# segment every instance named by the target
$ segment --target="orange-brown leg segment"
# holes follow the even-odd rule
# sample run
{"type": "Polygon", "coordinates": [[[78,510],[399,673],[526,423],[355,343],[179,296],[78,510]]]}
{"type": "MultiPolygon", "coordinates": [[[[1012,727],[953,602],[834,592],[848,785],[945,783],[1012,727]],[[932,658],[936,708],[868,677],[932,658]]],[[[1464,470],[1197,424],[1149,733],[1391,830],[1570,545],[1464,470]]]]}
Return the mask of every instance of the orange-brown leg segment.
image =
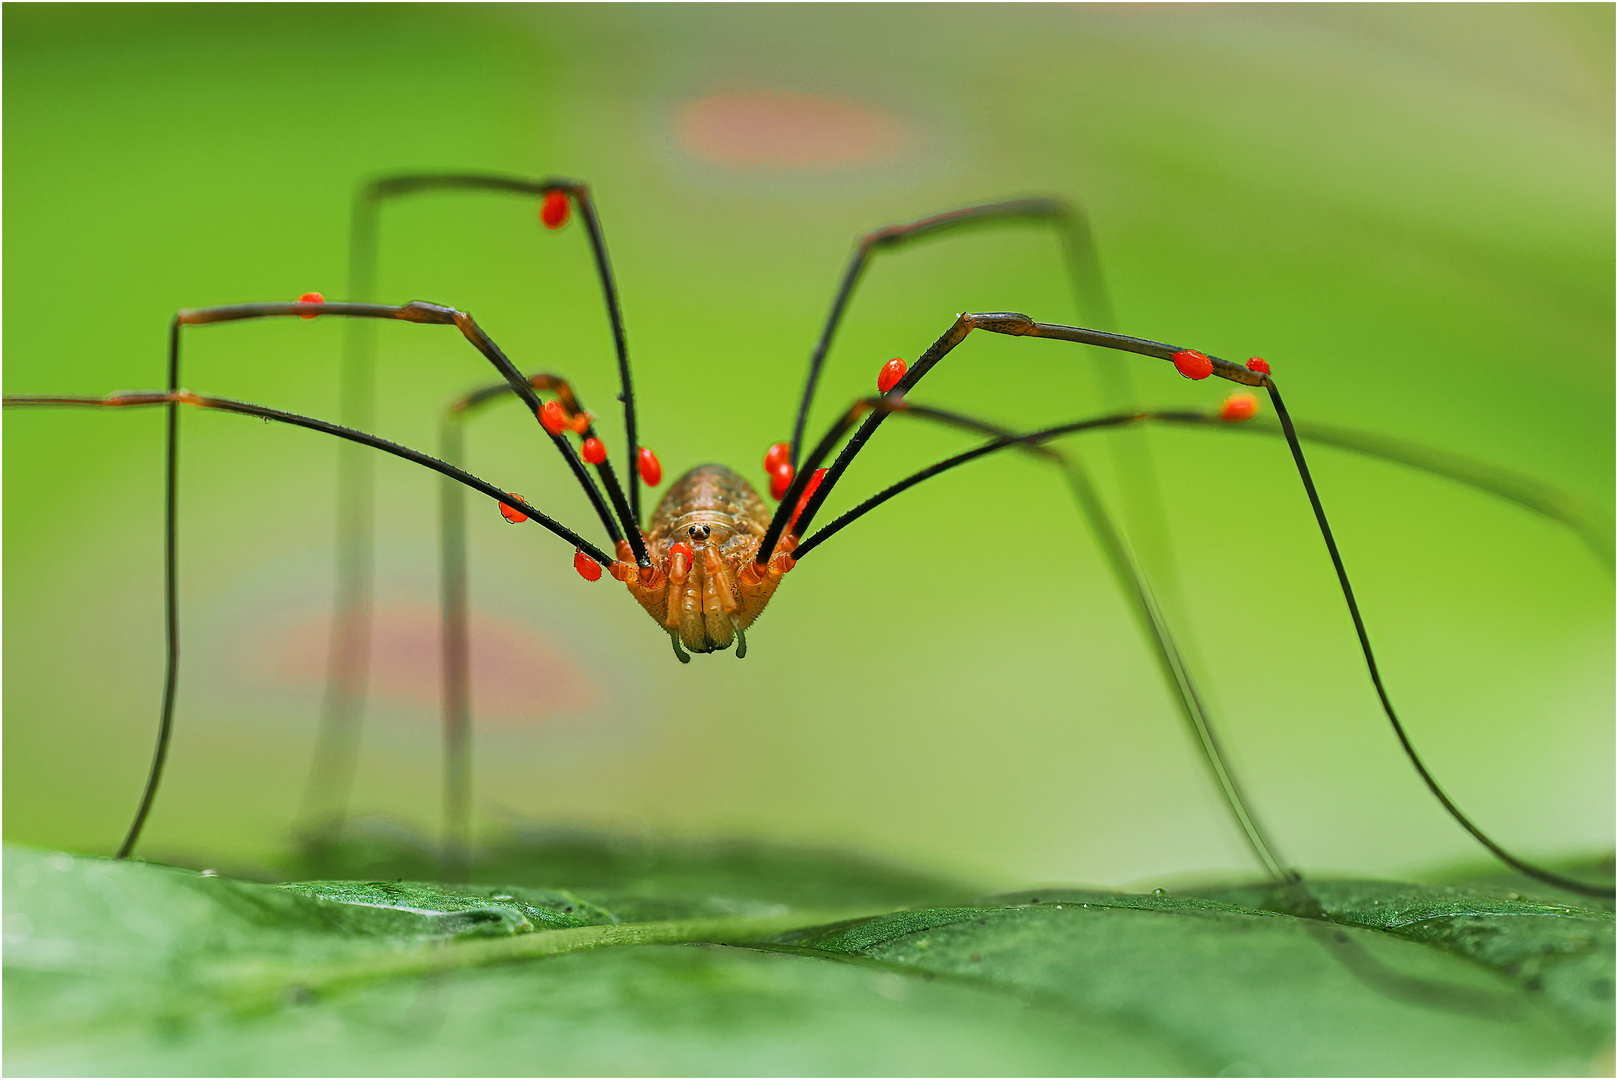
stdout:
{"type": "Polygon", "coordinates": [[[669,560],[669,570],[667,574],[655,567],[641,568],[636,562],[627,540],[618,543],[618,560],[608,567],[608,573],[625,584],[629,592],[649,615],[668,630],[674,640],[675,654],[684,662],[689,662],[689,656],[682,651],[678,636],[680,606],[677,598],[683,593],[690,571],[690,557],[687,551],[678,550],[684,545],[676,545],[669,560]]]}
{"type": "Polygon", "coordinates": [[[680,646],[685,624],[694,616],[700,619],[700,594],[693,598],[692,592],[700,589],[700,583],[692,581],[692,552],[689,546],[681,542],[670,548],[667,597],[663,623],[670,633],[674,649],[681,662],[689,662],[689,657],[680,646]]]}
{"type": "Polygon", "coordinates": [[[736,590],[715,546],[703,547],[704,587],[703,591],[705,628],[710,639],[722,647],[736,640],[738,659],[746,656],[746,640],[739,620],[740,606],[736,596],[736,590]]]}
{"type": "Polygon", "coordinates": [[[737,575],[737,583],[741,595],[738,622],[741,627],[750,626],[769,601],[784,574],[797,564],[793,554],[799,541],[795,533],[787,533],[782,538],[768,561],[762,565],[752,560],[745,561],[737,575]]]}

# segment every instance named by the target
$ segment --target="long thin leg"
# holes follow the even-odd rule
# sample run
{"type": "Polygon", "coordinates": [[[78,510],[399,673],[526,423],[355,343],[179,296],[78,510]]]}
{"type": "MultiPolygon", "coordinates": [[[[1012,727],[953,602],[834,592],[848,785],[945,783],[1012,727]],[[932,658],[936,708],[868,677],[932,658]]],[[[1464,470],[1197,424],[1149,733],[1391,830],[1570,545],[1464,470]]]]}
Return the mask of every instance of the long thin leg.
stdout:
{"type": "MultiPolygon", "coordinates": [[[[1117,430],[1138,424],[1147,416],[1136,412],[1117,413],[1065,426],[1058,432],[1046,431],[1024,436],[961,414],[908,403],[902,398],[885,396],[862,399],[849,408],[805,459],[804,474],[810,474],[854,423],[868,413],[901,413],[997,436],[991,443],[956,456],[886,490],[844,516],[850,521],[925,478],[999,449],[1018,447],[1049,459],[1062,470],[1114,578],[1153,651],[1153,655],[1210,774],[1259,863],[1273,879],[1286,885],[1298,882],[1300,876],[1287,865],[1259,823],[1215,733],[1210,714],[1150,586],[1098,496],[1081,462],[1042,445],[1055,435],[1094,430],[1117,430]]],[[[810,550],[849,522],[841,519],[811,538],[810,550]]],[[[1297,907],[1313,912],[1319,907],[1301,895],[1297,907]]],[[[783,506],[795,506],[798,496],[789,491],[782,499],[783,506]]],[[[759,550],[774,551],[767,535],[759,550]]]]}
{"type": "MultiPolygon", "coordinates": [[[[318,816],[331,825],[341,820],[357,756],[360,721],[367,689],[371,624],[372,554],[374,547],[374,486],[371,457],[346,444],[338,454],[338,550],[332,642],[328,662],[327,687],[305,806],[305,817],[318,816]]],[[[380,210],[387,199],[437,191],[482,191],[541,199],[557,192],[574,202],[584,222],[614,339],[629,450],[628,518],[640,522],[640,490],[634,470],[638,440],[632,378],[619,299],[601,224],[586,184],[556,177],[533,180],[488,174],[424,173],[387,176],[369,181],[356,192],[351,216],[349,298],[359,301],[375,301],[380,210]]],[[[372,426],[375,376],[374,327],[362,319],[349,325],[342,365],[340,419],[349,426],[365,428],[372,426]]]]}
{"type": "MultiPolygon", "coordinates": [[[[470,651],[465,516],[465,488],[447,477],[442,481],[440,510],[442,695],[444,752],[444,824],[443,859],[446,881],[463,881],[468,876],[471,845],[471,752],[470,651]]],[[[441,423],[441,449],[444,460],[458,465],[462,459],[462,428],[453,413],[441,423]]]]}
{"type": "Polygon", "coordinates": [[[351,293],[356,299],[369,299],[375,283],[377,221],[382,203],[389,198],[438,191],[477,191],[537,198],[560,192],[570,199],[584,223],[614,340],[627,440],[627,461],[631,463],[626,485],[631,520],[640,521],[640,494],[638,477],[632,473],[639,449],[634,391],[621,305],[600,220],[587,185],[579,180],[557,177],[530,179],[494,174],[454,173],[421,173],[384,176],[367,183],[357,195],[354,211],[353,264],[363,276],[354,281],[358,291],[351,293]]]}
{"type": "MultiPolygon", "coordinates": [[[[1041,197],[1019,199],[961,207],[906,223],[878,228],[860,236],[846,266],[812,355],[793,429],[789,459],[797,468],[804,431],[827,352],[870,260],[876,253],[1001,225],[1029,223],[1051,227],[1060,242],[1079,317],[1108,330],[1116,321],[1091,229],[1083,210],[1062,200],[1041,197]]],[[[1172,598],[1177,580],[1162,496],[1150,447],[1143,435],[1120,435],[1109,447],[1126,522],[1137,546],[1159,570],[1172,598]]],[[[1097,359],[1092,369],[1104,411],[1122,411],[1136,404],[1131,368],[1097,359]]]]}
{"type": "MultiPolygon", "coordinates": [[[[471,761],[470,649],[464,497],[462,486],[445,480],[441,505],[441,620],[442,624],[446,826],[445,851],[446,877],[465,875],[470,847],[470,819],[471,761]]],[[[476,389],[449,404],[440,426],[444,460],[459,464],[464,450],[463,422],[486,404],[514,396],[510,384],[503,382],[476,389]]],[[[536,391],[553,393],[568,417],[582,423],[581,436],[596,438],[589,414],[566,378],[552,373],[536,371],[524,379],[536,391]]]]}
{"type": "MultiPolygon", "coordinates": [[[[1562,525],[1578,538],[1608,573],[1613,571],[1612,520],[1568,492],[1510,470],[1418,444],[1332,425],[1294,423],[1297,434],[1305,442],[1317,442],[1363,456],[1402,465],[1492,495],[1562,525]]],[[[1160,408],[1117,413],[1024,433],[941,410],[916,406],[902,399],[870,398],[859,402],[860,414],[875,407],[941,421],[968,430],[996,436],[995,441],[952,455],[883,489],[800,542],[792,553],[797,560],[866,514],[919,483],[988,454],[1006,449],[1043,450],[1051,439],[1092,429],[1162,424],[1285,437],[1280,422],[1257,419],[1234,420],[1217,409],[1160,408]]],[[[1059,463],[1068,459],[1049,453],[1047,459],[1059,463]]]]}
{"type": "MultiPolygon", "coordinates": [[[[1170,361],[1196,379],[1212,375],[1247,386],[1263,387],[1270,396],[1338,578],[1340,588],[1356,630],[1364,660],[1381,706],[1405,753],[1425,785],[1455,821],[1496,857],[1523,873],[1561,888],[1593,896],[1613,896],[1614,888],[1593,886],[1547,871],[1508,853],[1473,823],[1445,793],[1417,753],[1395,711],[1384,686],[1353,590],[1306,462],[1298,436],[1267,366],[1254,370],[1200,352],[1140,338],[1091,329],[1037,322],[1019,313],[962,314],[885,396],[890,399],[904,395],[975,328],[1013,336],[1037,337],[1091,345],[1170,361]]],[[[795,509],[815,465],[809,463],[792,481],[760,546],[761,555],[770,553],[790,522],[796,530],[804,531],[835,483],[881,422],[895,409],[873,409],[842,450],[800,512],[795,509]]],[[[829,449],[830,440],[823,440],[819,452],[829,449]]]]}
{"type": "MultiPolygon", "coordinates": [[[[1611,516],[1585,501],[1518,472],[1412,442],[1334,425],[1294,422],[1296,433],[1304,442],[1319,443],[1413,468],[1491,494],[1558,523],[1572,531],[1610,575],[1614,569],[1614,525],[1611,516]]],[[[1222,422],[1216,414],[1207,413],[1162,419],[1181,425],[1211,426],[1284,438],[1285,432],[1279,422],[1262,418],[1234,424],[1222,422]]]]}
{"type": "Polygon", "coordinates": [[[1063,244],[1080,309],[1104,327],[1115,322],[1087,221],[1081,212],[1061,201],[1049,198],[1027,198],[957,208],[904,224],[881,227],[860,236],[844,270],[825,323],[813,350],[793,429],[790,459],[795,468],[800,462],[803,435],[827,353],[863,273],[874,254],[921,240],[935,239],[976,227],[1031,221],[1053,225],[1063,244]]]}
{"type": "MultiPolygon", "coordinates": [[[[1028,221],[1052,226],[1061,241],[1080,313],[1108,327],[1115,321],[1091,231],[1083,213],[1058,199],[1032,198],[965,207],[867,233],[858,240],[834,297],[831,310],[813,352],[793,431],[790,456],[796,470],[804,429],[827,351],[870,257],[876,252],[981,227],[1028,221]]],[[[1061,461],[1074,495],[1102,546],[1116,582],[1154,646],[1183,714],[1196,730],[1198,742],[1261,862],[1274,874],[1287,875],[1250,818],[1219,753],[1200,701],[1145,574],[1107,512],[1084,466],[1076,459],[1061,461]]],[[[1134,528],[1139,548],[1160,568],[1172,601],[1176,576],[1171,552],[1163,540],[1168,534],[1161,493],[1147,442],[1139,435],[1131,442],[1114,439],[1111,448],[1125,518],[1134,528]]],[[[1094,371],[1104,404],[1117,411],[1134,400],[1130,368],[1097,361],[1094,371]]],[[[758,549],[761,562],[773,551],[779,532],[774,526],[758,549]]],[[[798,497],[788,494],[781,511],[798,506],[798,497]]],[[[808,526],[807,516],[793,526],[800,530],[808,526]]],[[[777,525],[783,530],[788,523],[778,516],[777,525]]]]}
{"type": "MultiPolygon", "coordinates": [[[[1137,594],[1136,613],[1167,672],[1184,686],[1181,707],[1203,750],[1203,756],[1256,853],[1273,875],[1284,863],[1272,860],[1274,848],[1245,806],[1246,801],[1220,747],[1164,618],[1116,531],[1076,462],[1056,455],[1056,463],[1062,467],[1116,575],[1137,594]]],[[[1349,430],[1322,425],[1299,433],[1349,450],[1416,468],[1497,496],[1564,525],[1589,546],[1610,572],[1611,550],[1601,544],[1604,531],[1594,515],[1565,493],[1518,474],[1399,440],[1385,440],[1349,430]]],[[[922,481],[999,450],[1041,448],[1050,439],[1074,433],[1148,423],[1167,423],[1286,434],[1281,425],[1256,427],[1253,421],[1231,422],[1216,411],[1158,410],[1112,414],[1019,435],[995,431],[996,426],[942,411],[906,405],[902,400],[866,399],[870,407],[920,416],[976,431],[998,434],[993,441],[947,458],[917,472],[874,495],[800,543],[792,553],[798,560],[860,517],[922,481]]],[[[1508,855],[1478,830],[1440,790],[1434,791],[1442,803],[1487,849],[1518,869],[1535,877],[1534,869],[1508,855]]],[[[1438,787],[1394,717],[1401,744],[1431,790],[1438,787]]],[[[1607,895],[1599,890],[1559,877],[1551,883],[1590,895],[1607,895]]],[[[1372,675],[1391,718],[1391,706],[1373,667],[1372,675]]],[[[1363,648],[1370,649],[1362,621],[1355,617],[1363,648]]]]}
{"type": "MultiPolygon", "coordinates": [[[[165,615],[169,644],[166,661],[164,701],[156,750],[137,814],[119,851],[119,857],[130,856],[155,798],[172,733],[173,706],[178,676],[177,527],[174,509],[177,504],[177,428],[174,411],[181,404],[226,411],[289,424],[327,434],[382,451],[423,466],[477,490],[516,511],[573,545],[576,549],[606,568],[614,561],[611,556],[523,500],[455,466],[393,442],[337,424],[232,399],[203,396],[184,390],[164,392],[115,394],[104,397],[20,396],[3,398],[5,407],[76,406],[124,407],[160,405],[168,406],[171,438],[167,451],[168,473],[165,526],[165,615]]],[[[170,339],[177,341],[179,321],[175,322],[170,339]]]]}
{"type": "Polygon", "coordinates": [[[7,407],[75,406],[126,407],[161,405],[186,405],[235,413],[288,424],[331,435],[384,452],[430,469],[484,494],[556,535],[606,569],[614,563],[614,557],[524,500],[452,464],[389,440],[327,421],[235,399],[199,394],[184,389],[172,392],[128,392],[96,397],[24,395],[4,397],[0,403],[7,407]]]}
{"type": "MultiPolygon", "coordinates": [[[[337,449],[337,526],[332,629],[328,647],[327,673],[314,751],[300,811],[303,832],[335,834],[346,817],[358,755],[362,716],[368,694],[373,615],[375,524],[374,457],[346,440],[337,449]]],[[[347,321],[339,377],[339,423],[363,431],[374,426],[375,324],[367,318],[347,321]]],[[[354,203],[350,227],[348,299],[361,302],[376,302],[377,213],[362,189],[354,203]]]]}
{"type": "MultiPolygon", "coordinates": [[[[165,764],[172,731],[177,688],[179,640],[177,581],[177,488],[178,466],[178,409],[171,402],[166,409],[164,535],[164,586],[165,676],[158,737],[147,781],[136,813],[116,853],[116,858],[123,859],[130,856],[151,809],[165,764]]],[[[171,323],[169,348],[170,364],[169,378],[172,385],[177,376],[179,323],[171,323]]],[[[19,404],[7,399],[6,405],[19,404]]]]}
{"type": "MultiPolygon", "coordinates": [[[[1181,350],[1159,343],[1103,331],[1039,323],[1020,313],[970,313],[959,315],[953,325],[933,343],[885,396],[891,398],[905,395],[975,328],[1016,336],[1050,337],[1172,360],[1181,350]]],[[[796,513],[796,502],[807,488],[812,466],[807,465],[796,473],[760,545],[760,555],[766,559],[791,521],[800,535],[805,530],[851,462],[890,413],[884,409],[871,412],[845,445],[801,511],[796,513]]],[[[1223,360],[1210,359],[1215,374],[1251,387],[1261,385],[1261,375],[1223,360]]]]}
{"type": "Polygon", "coordinates": [[[1555,886],[1584,895],[1603,897],[1613,896],[1618,890],[1611,886],[1601,887],[1577,881],[1530,864],[1508,852],[1473,823],[1448,796],[1418,754],[1395,710],[1383,682],[1366,628],[1345,567],[1303,453],[1302,447],[1278,389],[1266,374],[1263,385],[1269,393],[1334,567],[1344,599],[1355,628],[1366,667],[1383,709],[1405,753],[1429,790],[1457,823],[1500,860],[1522,873],[1555,886]]]}
{"type": "MultiPolygon", "coordinates": [[[[325,303],[279,302],[233,305],[180,311],[174,319],[178,325],[199,325],[275,317],[339,316],[455,326],[501,374],[537,417],[542,404],[535,390],[469,314],[450,307],[419,301],[402,305],[338,302],[325,303]]],[[[628,540],[642,566],[650,563],[610,459],[603,459],[596,467],[614,507],[610,509],[563,432],[547,432],[592,502],[614,545],[628,533],[628,540]]],[[[170,374],[177,381],[177,346],[170,374]]]]}
{"type": "MultiPolygon", "coordinates": [[[[1109,414],[1025,433],[1009,432],[992,424],[977,422],[950,412],[919,406],[902,399],[864,398],[858,405],[860,412],[879,410],[930,419],[995,436],[991,441],[947,457],[892,484],[866,499],[802,541],[793,550],[794,559],[801,560],[805,552],[811,551],[878,507],[924,481],[990,454],[1007,449],[1046,449],[1044,444],[1061,436],[1094,430],[1116,429],[1171,418],[1172,413],[1158,410],[1109,414]]],[[[1047,459],[1057,463],[1067,462],[1066,456],[1050,454],[1047,459]]]]}

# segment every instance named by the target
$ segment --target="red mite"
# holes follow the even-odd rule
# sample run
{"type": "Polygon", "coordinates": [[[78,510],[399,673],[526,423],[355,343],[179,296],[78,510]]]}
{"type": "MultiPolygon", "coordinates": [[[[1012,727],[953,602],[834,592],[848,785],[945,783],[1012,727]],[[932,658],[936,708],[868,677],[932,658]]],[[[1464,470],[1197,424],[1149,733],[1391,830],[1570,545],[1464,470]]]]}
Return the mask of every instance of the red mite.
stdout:
{"type": "Polygon", "coordinates": [[[894,358],[886,363],[879,372],[877,384],[880,393],[886,394],[895,387],[904,376],[907,370],[907,363],[902,358],[894,358]]]}
{"type": "MultiPolygon", "coordinates": [[[[528,520],[528,516],[518,510],[503,503],[499,503],[500,510],[506,521],[513,524],[521,523],[528,520]]],[[[520,498],[522,497],[513,493],[509,493],[515,498],[520,498]]]]}
{"type": "Polygon", "coordinates": [[[657,486],[662,480],[662,467],[654,452],[645,447],[640,447],[638,453],[638,469],[643,482],[649,486],[657,486]]]}
{"type": "Polygon", "coordinates": [[[1258,357],[1254,357],[1247,360],[1246,367],[1253,372],[1263,374],[1271,374],[1271,368],[1268,362],[1258,357]]]}
{"type": "Polygon", "coordinates": [[[604,462],[607,456],[606,448],[600,439],[592,437],[585,440],[582,446],[582,457],[588,463],[598,465],[604,462]]]}
{"type": "Polygon", "coordinates": [[[1186,378],[1194,380],[1203,380],[1211,375],[1213,368],[1211,359],[1199,351],[1187,349],[1174,354],[1173,362],[1178,371],[1186,378]]]}
{"type": "Polygon", "coordinates": [[[1258,412],[1258,400],[1252,393],[1239,391],[1228,396],[1221,406],[1219,412],[1219,419],[1226,422],[1242,422],[1250,419],[1258,412]]]}
{"type": "Polygon", "coordinates": [[[790,462],[780,461],[770,472],[771,483],[770,488],[772,497],[778,501],[783,498],[794,477],[794,469],[790,462]]]}
{"type": "Polygon", "coordinates": [[[570,215],[571,207],[568,195],[561,190],[552,190],[545,195],[541,203],[540,212],[541,221],[547,229],[556,230],[566,224],[570,215]]]}
{"type": "MultiPolygon", "coordinates": [[[[318,292],[307,292],[299,296],[298,302],[302,303],[323,304],[325,301],[323,295],[318,292]]],[[[316,317],[315,313],[302,314],[301,318],[306,319],[312,319],[316,317]]]]}
{"type": "Polygon", "coordinates": [[[827,471],[825,468],[818,468],[812,475],[794,510],[793,521],[795,525],[798,518],[802,513],[805,507],[820,485],[827,471]]]}
{"type": "Polygon", "coordinates": [[[561,435],[568,425],[564,411],[558,401],[552,400],[544,403],[538,413],[538,418],[546,431],[554,437],[561,435]]]}

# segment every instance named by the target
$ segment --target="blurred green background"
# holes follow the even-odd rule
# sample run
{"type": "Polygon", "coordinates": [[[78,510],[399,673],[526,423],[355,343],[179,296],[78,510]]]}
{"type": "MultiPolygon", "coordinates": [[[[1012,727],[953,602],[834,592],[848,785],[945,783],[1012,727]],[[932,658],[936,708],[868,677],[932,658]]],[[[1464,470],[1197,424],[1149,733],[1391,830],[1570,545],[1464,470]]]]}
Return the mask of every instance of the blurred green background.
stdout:
{"type": "MultiPolygon", "coordinates": [[[[162,384],[165,327],[174,308],[342,292],[349,197],[362,177],[411,168],[575,175],[593,184],[621,285],[645,441],[670,473],[714,459],[761,481],[763,449],[787,435],[808,354],[853,238],[868,228],[987,198],[1054,193],[1088,208],[1123,330],[1232,357],[1267,356],[1296,416],[1412,439],[1523,471],[1611,510],[1613,482],[1613,9],[1608,6],[667,7],[8,7],[5,12],[5,392],[95,394],[162,384]]],[[[612,580],[582,583],[563,544],[473,501],[478,828],[533,821],[835,843],[1007,883],[1053,879],[1112,883],[1250,866],[1058,476],[1009,456],[922,487],[803,561],[751,635],[752,654],[674,663],[665,637],[612,580]]],[[[1320,448],[1314,464],[1397,702],[1451,794],[1507,846],[1543,858],[1611,847],[1613,834],[1613,582],[1569,534],[1522,511],[1414,473],[1320,448]]],[[[1378,712],[1320,542],[1281,443],[1219,432],[1152,433],[1170,528],[1141,540],[1254,800],[1288,856],[1305,868],[1388,874],[1478,854],[1419,786],[1378,712]]],[[[5,833],[10,840],[96,852],[116,846],[145,775],[161,687],[161,412],[9,411],[5,432],[5,833]]],[[[143,847],[148,856],[248,863],[288,843],[312,748],[332,577],[336,446],[295,430],[193,412],[185,414],[181,525],[184,652],[177,744],[143,847]]],[[[620,454],[609,338],[579,227],[546,234],[529,202],[435,195],[391,204],[383,220],[381,297],[434,299],[470,310],[520,366],[572,373],[620,454]]],[[[437,479],[393,459],[380,462],[378,605],[382,615],[357,807],[433,831],[439,810],[434,621],[437,479]]],[[[817,428],[891,356],[914,358],[962,310],[1020,310],[1049,321],[1079,321],[1051,235],[1015,226],[879,258],[832,353],[817,428]]],[[[282,320],[192,332],[184,380],[192,388],[334,418],[338,322],[282,320]]],[[[1081,348],[981,336],[960,348],[915,397],[1030,427],[1097,411],[1081,348]]],[[[430,451],[441,405],[490,374],[453,330],[383,326],[379,432],[430,451]]],[[[472,469],[597,536],[588,508],[520,411],[506,408],[468,434],[472,469]]],[[[893,422],[835,495],[832,510],[970,440],[893,422]]],[[[1228,388],[1182,381],[1165,365],[1122,357],[1147,404],[1214,404],[1228,388]]]]}

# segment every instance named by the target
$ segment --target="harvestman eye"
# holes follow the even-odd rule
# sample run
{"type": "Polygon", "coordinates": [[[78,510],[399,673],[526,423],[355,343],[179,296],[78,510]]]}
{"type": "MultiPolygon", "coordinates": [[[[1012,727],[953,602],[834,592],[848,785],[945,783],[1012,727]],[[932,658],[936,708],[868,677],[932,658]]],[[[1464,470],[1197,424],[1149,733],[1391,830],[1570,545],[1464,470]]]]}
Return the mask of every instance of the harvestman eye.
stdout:
{"type": "MultiPolygon", "coordinates": [[[[677,659],[729,649],[746,656],[746,632],[797,562],[854,521],[922,481],[1003,449],[1027,453],[1061,469],[1153,656],[1205,765],[1259,864],[1274,880],[1294,888],[1300,910],[1321,911],[1255,817],[1214,730],[1211,716],[1147,580],[1076,454],[1048,445],[1061,436],[1150,424],[1257,432],[1283,439],[1314,517],[1383,712],[1420,779],[1455,821],[1505,864],[1547,883],[1586,895],[1611,896],[1614,889],[1555,874],[1506,852],[1452,802],[1416,751],[1384,686],[1364,620],[1301,444],[1307,439],[1409,466],[1514,502],[1573,529],[1611,572],[1610,522],[1546,486],[1491,466],[1352,431],[1293,423],[1266,360],[1233,363],[1196,349],[1005,312],[962,313],[911,365],[896,357],[878,370],[875,396],[854,400],[805,455],[806,423],[830,343],[868,262],[876,252],[973,228],[1026,220],[1049,226],[1065,241],[1080,307],[1099,326],[1113,323],[1086,220],[1056,199],[1025,199],[968,207],[869,232],[858,240],[814,349],[790,440],[770,446],[764,462],[773,512],[748,480],[722,465],[699,465],[672,482],[644,527],[640,488],[661,482],[662,464],[640,441],[625,331],[601,225],[587,186],[567,179],[528,180],[473,174],[419,174],[384,178],[366,185],[355,205],[349,302],[328,302],[312,291],[297,300],[179,311],[171,327],[167,391],[83,397],[6,397],[7,406],[166,406],[165,618],[168,630],[166,676],[156,751],[140,805],[118,854],[131,854],[156,794],[170,740],[179,670],[176,518],[179,404],[288,423],[412,461],[446,477],[444,586],[447,864],[463,858],[468,844],[470,689],[462,505],[467,488],[494,500],[508,523],[535,523],[573,548],[575,569],[589,582],[610,571],[668,636],[677,659]],[[374,292],[377,221],[384,200],[430,191],[478,191],[538,199],[544,228],[561,231],[577,211],[606,304],[618,368],[628,468],[623,481],[572,381],[549,371],[524,375],[464,310],[418,301],[402,305],[362,302],[374,292]],[[180,339],[189,326],[287,317],[355,319],[359,329],[387,320],[455,328],[502,378],[453,402],[445,415],[442,460],[356,429],[352,417],[368,415],[369,403],[346,401],[343,424],[180,389],[180,339]],[[1275,420],[1256,420],[1260,399],[1244,390],[1223,400],[1199,386],[1189,407],[1120,410],[1026,433],[909,400],[919,382],[975,331],[1072,343],[1167,364],[1194,383],[1215,378],[1267,394],[1275,420]],[[591,503],[608,543],[604,549],[520,498],[459,468],[463,421],[485,404],[520,399],[591,503]],[[964,430],[988,439],[884,488],[811,535],[809,527],[856,455],[892,415],[964,430]],[[674,522],[696,515],[684,536],[701,545],[718,525],[747,543],[696,549],[675,537],[674,522]]],[[[328,699],[312,790],[348,791],[353,764],[332,765],[353,742],[366,680],[366,652],[351,641],[369,641],[370,600],[369,524],[342,508],[338,597],[328,699]]],[[[345,359],[345,381],[371,386],[374,348],[368,333],[355,332],[345,359]]],[[[1153,385],[1166,394],[1185,386],[1158,364],[1153,385]]]]}

